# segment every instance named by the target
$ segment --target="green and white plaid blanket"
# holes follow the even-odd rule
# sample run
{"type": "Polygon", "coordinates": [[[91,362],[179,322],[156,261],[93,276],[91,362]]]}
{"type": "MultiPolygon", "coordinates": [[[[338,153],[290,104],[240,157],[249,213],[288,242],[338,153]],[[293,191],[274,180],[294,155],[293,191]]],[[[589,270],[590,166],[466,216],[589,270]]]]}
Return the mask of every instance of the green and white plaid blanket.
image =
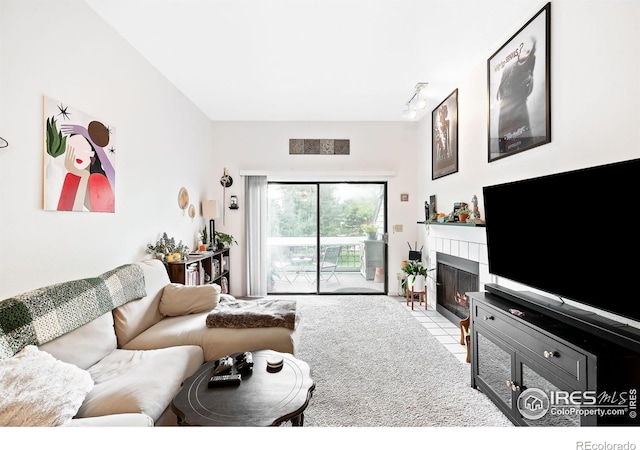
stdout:
{"type": "Polygon", "coordinates": [[[144,275],[141,267],[135,264],[128,264],[109,271],[97,277],[65,282],[41,288],[0,301],[0,360],[10,357],[28,345],[41,345],[67,333],[132,300],[146,296],[144,275]]]}

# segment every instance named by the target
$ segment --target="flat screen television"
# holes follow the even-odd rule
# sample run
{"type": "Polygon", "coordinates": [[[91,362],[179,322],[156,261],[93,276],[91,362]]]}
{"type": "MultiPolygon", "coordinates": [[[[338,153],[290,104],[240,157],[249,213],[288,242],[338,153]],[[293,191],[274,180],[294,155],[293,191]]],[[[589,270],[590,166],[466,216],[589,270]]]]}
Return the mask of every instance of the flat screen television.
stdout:
{"type": "Polygon", "coordinates": [[[640,278],[640,253],[636,250],[640,235],[640,190],[637,183],[640,178],[640,159],[626,161],[519,181],[483,187],[489,269],[491,273],[554,295],[561,300],[567,299],[640,322],[640,295],[637,283],[640,278]]]}

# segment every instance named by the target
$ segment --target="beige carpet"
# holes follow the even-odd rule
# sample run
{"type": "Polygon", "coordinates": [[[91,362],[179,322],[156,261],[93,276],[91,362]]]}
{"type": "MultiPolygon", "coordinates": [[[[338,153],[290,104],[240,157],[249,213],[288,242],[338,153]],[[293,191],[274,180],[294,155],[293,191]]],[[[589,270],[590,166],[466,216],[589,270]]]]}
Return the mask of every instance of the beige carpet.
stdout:
{"type": "Polygon", "coordinates": [[[481,393],[470,387],[470,365],[461,362],[448,351],[402,307],[398,300],[385,296],[370,296],[346,295],[342,296],[296,296],[298,310],[302,318],[299,327],[299,344],[295,355],[310,364],[316,388],[305,414],[305,427],[443,427],[512,426],[511,422],[481,393]]]}

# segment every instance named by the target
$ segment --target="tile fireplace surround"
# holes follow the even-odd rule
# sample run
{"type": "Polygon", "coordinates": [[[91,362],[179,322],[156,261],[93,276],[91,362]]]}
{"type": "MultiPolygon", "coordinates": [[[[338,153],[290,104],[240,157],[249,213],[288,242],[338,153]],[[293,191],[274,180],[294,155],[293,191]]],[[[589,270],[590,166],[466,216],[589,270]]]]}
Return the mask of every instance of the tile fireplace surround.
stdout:
{"type": "MultiPolygon", "coordinates": [[[[488,270],[488,260],[485,227],[480,227],[460,225],[429,224],[425,225],[426,235],[427,263],[429,268],[434,268],[436,264],[436,253],[438,252],[477,262],[479,266],[479,291],[484,290],[484,284],[494,282],[488,270]]],[[[436,283],[430,277],[427,282],[429,307],[435,309],[436,305],[436,283]]]]}

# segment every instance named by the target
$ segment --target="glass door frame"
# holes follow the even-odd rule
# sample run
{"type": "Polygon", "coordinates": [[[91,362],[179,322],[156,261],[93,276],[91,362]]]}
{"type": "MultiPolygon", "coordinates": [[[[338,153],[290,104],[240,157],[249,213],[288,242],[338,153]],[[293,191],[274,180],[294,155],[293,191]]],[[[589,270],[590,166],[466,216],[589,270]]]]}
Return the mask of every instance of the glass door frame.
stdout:
{"type": "Polygon", "coordinates": [[[342,292],[321,291],[320,286],[321,281],[320,276],[321,269],[320,264],[316,264],[315,283],[315,292],[273,292],[268,294],[289,295],[388,295],[389,285],[387,273],[388,273],[388,181],[268,181],[268,185],[309,185],[316,186],[316,218],[315,255],[316,261],[321,261],[321,244],[322,240],[321,231],[321,215],[320,194],[321,186],[326,185],[380,185],[382,189],[384,213],[383,216],[383,227],[381,241],[382,241],[384,274],[383,289],[377,292],[340,291],[342,292]]]}

